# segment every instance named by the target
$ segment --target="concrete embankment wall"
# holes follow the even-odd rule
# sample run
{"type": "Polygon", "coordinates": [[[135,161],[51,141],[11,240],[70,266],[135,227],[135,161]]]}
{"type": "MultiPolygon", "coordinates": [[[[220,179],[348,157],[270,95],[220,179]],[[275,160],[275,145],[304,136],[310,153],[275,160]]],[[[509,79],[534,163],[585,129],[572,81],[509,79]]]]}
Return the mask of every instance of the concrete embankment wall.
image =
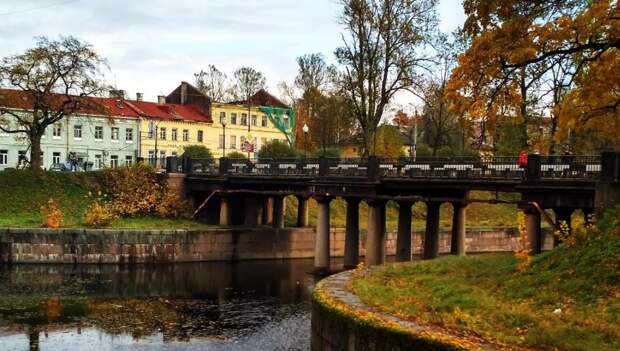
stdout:
{"type": "MultiPolygon", "coordinates": [[[[0,228],[0,262],[27,263],[154,263],[260,259],[301,258],[314,257],[314,228],[289,228],[276,230],[269,227],[257,228],[217,228],[202,230],[131,230],[109,229],[54,229],[0,228]]],[[[517,230],[507,228],[468,229],[467,236],[467,245],[469,252],[511,251],[519,247],[519,239],[517,230]]],[[[344,252],[344,229],[333,229],[331,235],[331,257],[342,257],[344,252]]],[[[396,237],[395,233],[387,233],[386,251],[388,255],[394,254],[396,237]]],[[[415,231],[412,244],[414,253],[421,253],[422,233],[415,231]]],[[[449,232],[445,232],[441,234],[441,252],[449,252],[450,238],[449,232]]],[[[362,232],[360,246],[360,255],[364,254],[365,236],[362,232]]],[[[547,247],[552,243],[547,239],[547,247]]]]}

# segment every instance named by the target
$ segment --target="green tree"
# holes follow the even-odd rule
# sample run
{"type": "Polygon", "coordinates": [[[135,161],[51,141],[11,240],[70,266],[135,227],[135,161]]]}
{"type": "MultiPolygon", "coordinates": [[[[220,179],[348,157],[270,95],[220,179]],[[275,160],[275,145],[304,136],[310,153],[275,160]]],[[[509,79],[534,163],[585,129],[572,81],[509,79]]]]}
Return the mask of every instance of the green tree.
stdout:
{"type": "Polygon", "coordinates": [[[496,139],[494,143],[497,155],[504,156],[514,156],[518,155],[520,151],[528,148],[528,138],[525,124],[521,123],[512,123],[506,122],[504,123],[500,123],[496,128],[496,139]]]}
{"type": "Polygon", "coordinates": [[[389,125],[383,125],[378,128],[377,135],[376,155],[381,157],[396,158],[403,155],[403,142],[399,131],[397,127],[389,125]]]}
{"type": "Polygon", "coordinates": [[[264,144],[261,148],[258,153],[258,158],[262,160],[267,159],[297,158],[299,155],[298,151],[287,143],[285,143],[279,140],[273,140],[264,144]]]}
{"type": "Polygon", "coordinates": [[[247,158],[247,155],[237,151],[235,151],[227,154],[226,157],[230,158],[231,159],[243,159],[247,158]]]}
{"type": "Polygon", "coordinates": [[[213,156],[210,150],[206,147],[202,145],[190,145],[184,147],[184,151],[181,156],[182,158],[205,159],[212,161],[213,160],[213,156]]]}

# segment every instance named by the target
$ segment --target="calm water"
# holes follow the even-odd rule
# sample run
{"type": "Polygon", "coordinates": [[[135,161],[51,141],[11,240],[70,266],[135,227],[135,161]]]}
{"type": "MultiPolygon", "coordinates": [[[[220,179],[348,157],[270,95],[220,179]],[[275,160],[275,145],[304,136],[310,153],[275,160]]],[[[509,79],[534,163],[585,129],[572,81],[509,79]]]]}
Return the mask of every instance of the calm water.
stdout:
{"type": "Polygon", "coordinates": [[[23,265],[0,269],[0,350],[287,350],[307,350],[310,346],[310,327],[309,298],[315,279],[307,273],[312,271],[312,260],[290,260],[286,261],[254,261],[234,263],[201,263],[151,267],[122,268],[117,266],[53,266],[23,265]]]}

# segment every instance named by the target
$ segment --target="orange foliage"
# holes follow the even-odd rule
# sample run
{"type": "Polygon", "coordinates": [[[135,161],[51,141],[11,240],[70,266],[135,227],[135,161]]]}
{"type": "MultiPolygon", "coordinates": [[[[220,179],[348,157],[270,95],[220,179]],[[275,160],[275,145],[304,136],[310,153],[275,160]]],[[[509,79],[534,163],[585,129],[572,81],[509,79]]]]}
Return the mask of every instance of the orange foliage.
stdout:
{"type": "Polygon", "coordinates": [[[48,228],[60,228],[62,225],[62,221],[64,216],[57,203],[51,197],[46,204],[42,206],[40,210],[43,222],[42,226],[48,228]]]}

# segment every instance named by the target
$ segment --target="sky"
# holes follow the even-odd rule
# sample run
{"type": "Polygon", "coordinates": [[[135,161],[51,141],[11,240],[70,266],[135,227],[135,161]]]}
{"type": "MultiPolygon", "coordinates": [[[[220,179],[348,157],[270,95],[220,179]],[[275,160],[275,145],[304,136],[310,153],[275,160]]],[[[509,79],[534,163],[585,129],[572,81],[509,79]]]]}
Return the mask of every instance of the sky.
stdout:
{"type": "MultiPolygon", "coordinates": [[[[277,84],[281,81],[293,81],[297,71],[296,57],[310,53],[322,53],[328,61],[333,61],[333,50],[341,44],[341,26],[337,23],[340,8],[336,0],[147,0],[0,0],[0,57],[17,54],[34,45],[36,36],[44,35],[53,39],[63,35],[72,35],[93,45],[99,54],[107,59],[110,68],[106,71],[107,83],[127,91],[130,98],[134,98],[136,92],[143,92],[145,100],[156,101],[158,95],[167,95],[182,81],[194,82],[194,74],[211,63],[229,75],[239,66],[251,66],[263,72],[267,79],[268,89],[278,95],[277,84]]],[[[438,9],[440,17],[440,30],[450,32],[462,24],[465,18],[460,0],[441,0],[438,9]]],[[[409,97],[400,97],[404,104],[409,97]]]]}

